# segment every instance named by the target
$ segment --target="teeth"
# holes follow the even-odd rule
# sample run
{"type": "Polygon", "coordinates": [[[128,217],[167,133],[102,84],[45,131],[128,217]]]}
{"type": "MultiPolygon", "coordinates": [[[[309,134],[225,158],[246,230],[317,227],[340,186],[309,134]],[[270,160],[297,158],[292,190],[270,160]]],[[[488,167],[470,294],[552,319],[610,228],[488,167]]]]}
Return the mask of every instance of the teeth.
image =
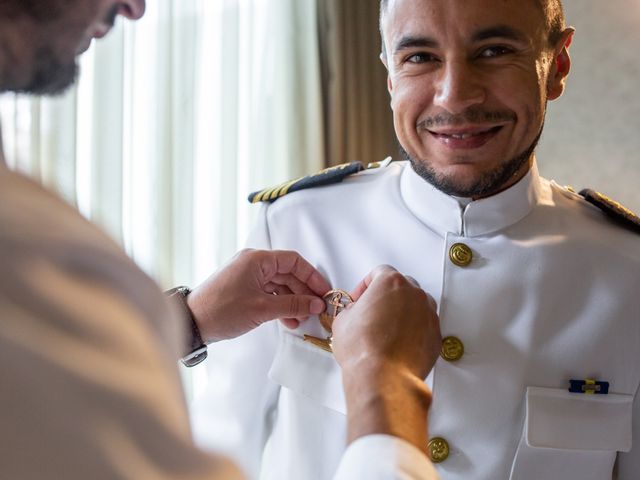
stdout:
{"type": "Polygon", "coordinates": [[[463,140],[489,133],[495,129],[486,129],[488,130],[470,132],[466,133],[460,133],[456,134],[441,132],[442,133],[434,132],[430,132],[439,136],[459,140],[463,140]]]}
{"type": "Polygon", "coordinates": [[[456,139],[466,139],[471,137],[475,134],[466,134],[456,135],[454,134],[450,136],[456,139]]]}
{"type": "Polygon", "coordinates": [[[487,133],[490,131],[488,130],[484,131],[470,133],[460,134],[451,134],[446,136],[448,136],[455,139],[461,139],[461,140],[470,138],[471,137],[487,133]]]}

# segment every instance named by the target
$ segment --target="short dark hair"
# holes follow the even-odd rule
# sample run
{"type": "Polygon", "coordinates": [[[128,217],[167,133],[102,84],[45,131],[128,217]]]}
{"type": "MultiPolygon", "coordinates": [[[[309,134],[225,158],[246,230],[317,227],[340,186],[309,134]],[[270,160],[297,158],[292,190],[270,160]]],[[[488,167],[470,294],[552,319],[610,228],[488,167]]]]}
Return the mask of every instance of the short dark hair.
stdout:
{"type": "MultiPolygon", "coordinates": [[[[562,0],[535,0],[542,9],[543,11],[547,26],[549,45],[554,46],[561,37],[566,25],[562,0]]],[[[380,0],[380,30],[382,38],[382,52],[385,53],[384,37],[382,29],[382,20],[387,9],[389,0],[380,0]]]]}
{"type": "Polygon", "coordinates": [[[566,23],[562,0],[536,0],[542,8],[547,26],[549,44],[553,46],[559,41],[566,27],[566,23]]]}

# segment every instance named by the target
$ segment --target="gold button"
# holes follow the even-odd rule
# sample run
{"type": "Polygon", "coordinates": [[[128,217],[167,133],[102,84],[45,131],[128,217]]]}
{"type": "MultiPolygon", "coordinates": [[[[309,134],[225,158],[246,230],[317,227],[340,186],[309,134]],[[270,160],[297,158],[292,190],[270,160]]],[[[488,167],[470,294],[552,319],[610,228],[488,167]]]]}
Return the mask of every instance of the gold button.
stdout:
{"type": "Polygon", "coordinates": [[[464,352],[464,346],[461,340],[454,336],[450,336],[444,338],[442,342],[441,352],[441,356],[444,360],[452,362],[459,360],[463,356],[464,352]]]}
{"type": "Polygon", "coordinates": [[[461,243],[457,243],[452,245],[449,251],[449,255],[451,262],[460,267],[466,267],[472,262],[473,256],[472,250],[466,245],[461,243]]]}
{"type": "Polygon", "coordinates": [[[430,458],[432,462],[436,463],[440,463],[444,461],[448,458],[450,451],[448,442],[444,439],[439,437],[435,437],[429,441],[428,446],[428,453],[430,458]]]}

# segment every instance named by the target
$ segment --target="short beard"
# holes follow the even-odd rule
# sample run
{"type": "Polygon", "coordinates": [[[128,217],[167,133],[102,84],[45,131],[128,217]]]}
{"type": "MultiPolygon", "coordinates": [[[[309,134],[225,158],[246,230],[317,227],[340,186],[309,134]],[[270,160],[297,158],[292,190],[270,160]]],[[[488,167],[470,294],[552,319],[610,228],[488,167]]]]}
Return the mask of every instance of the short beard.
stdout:
{"type": "Polygon", "coordinates": [[[69,87],[75,83],[79,73],[79,68],[75,58],[67,63],[59,61],[56,54],[50,46],[42,46],[36,52],[34,58],[35,63],[30,81],[25,85],[16,90],[20,93],[24,93],[40,95],[54,95],[64,93],[69,87]]]}
{"type": "MultiPolygon", "coordinates": [[[[10,77],[11,73],[5,73],[4,85],[0,85],[0,91],[9,91],[40,95],[54,95],[63,93],[76,82],[79,74],[79,68],[74,52],[64,55],[54,50],[53,43],[54,38],[50,44],[38,45],[32,44],[33,51],[33,64],[28,66],[29,72],[23,77],[17,74],[15,79],[10,77]]],[[[56,30],[65,26],[65,18],[77,5],[86,0],[36,0],[0,0],[0,15],[4,19],[15,20],[26,19],[45,34],[50,35],[50,30],[56,30]]],[[[117,4],[109,11],[104,20],[105,24],[112,26],[118,14],[118,8],[117,4]]],[[[72,28],[79,28],[77,24],[72,28]]],[[[6,57],[8,52],[3,52],[6,57]]],[[[16,64],[20,63],[15,59],[16,64]]]]}
{"type": "Polygon", "coordinates": [[[401,145],[399,146],[401,157],[405,160],[409,160],[415,172],[421,177],[436,188],[446,194],[464,198],[480,198],[492,195],[502,190],[504,185],[528,162],[535,150],[542,134],[542,127],[531,145],[523,152],[485,174],[474,183],[468,186],[461,185],[451,178],[437,173],[428,162],[417,160],[411,157],[401,145]]]}

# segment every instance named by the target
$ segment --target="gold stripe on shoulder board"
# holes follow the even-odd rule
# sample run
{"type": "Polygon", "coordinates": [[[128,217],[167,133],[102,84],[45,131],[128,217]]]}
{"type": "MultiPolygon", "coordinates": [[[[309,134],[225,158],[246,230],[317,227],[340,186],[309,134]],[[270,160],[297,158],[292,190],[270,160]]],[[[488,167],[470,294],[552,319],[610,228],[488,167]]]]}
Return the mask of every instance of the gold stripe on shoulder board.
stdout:
{"type": "Polygon", "coordinates": [[[366,168],[368,170],[373,169],[384,168],[388,166],[391,162],[392,160],[392,156],[391,158],[390,156],[381,161],[369,163],[366,168]]]}
{"type": "Polygon", "coordinates": [[[262,196],[265,192],[267,190],[263,190],[255,194],[252,200],[252,203],[257,203],[261,201],[262,196]]]}
{"type": "Polygon", "coordinates": [[[269,187],[269,188],[262,190],[253,200],[255,203],[263,201],[267,197],[269,193],[273,188],[274,187],[269,187]]]}
{"type": "Polygon", "coordinates": [[[608,203],[613,206],[617,208],[622,212],[632,217],[638,218],[637,214],[620,203],[605,195],[599,192],[593,192],[601,201],[608,203]]]}
{"type": "Polygon", "coordinates": [[[296,183],[302,179],[296,179],[296,180],[286,183],[279,192],[279,195],[277,196],[281,197],[287,194],[290,188],[296,183]]]}

